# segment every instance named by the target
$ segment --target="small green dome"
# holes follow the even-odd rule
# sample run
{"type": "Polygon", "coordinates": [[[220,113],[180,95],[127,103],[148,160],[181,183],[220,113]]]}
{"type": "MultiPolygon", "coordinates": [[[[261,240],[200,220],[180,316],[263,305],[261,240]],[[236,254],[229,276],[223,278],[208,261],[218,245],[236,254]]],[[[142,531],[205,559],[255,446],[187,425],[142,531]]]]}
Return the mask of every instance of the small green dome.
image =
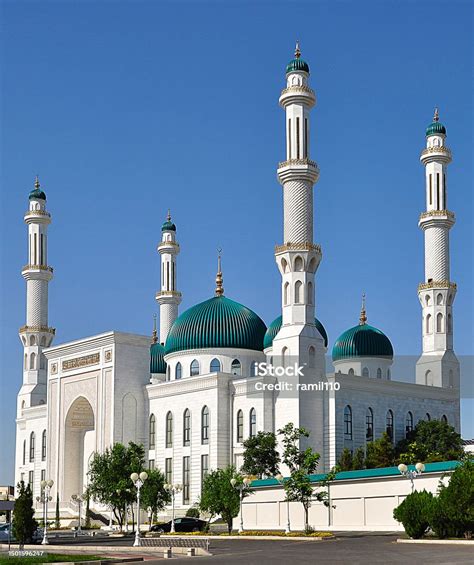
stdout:
{"type": "Polygon", "coordinates": [[[380,330],[367,324],[363,323],[345,331],[337,340],[334,345],[332,352],[332,357],[333,361],[337,361],[357,357],[374,357],[393,358],[393,348],[391,343],[387,336],[380,330]]]}
{"type": "Polygon", "coordinates": [[[165,344],[165,354],[193,349],[224,348],[234,348],[263,351],[263,340],[266,330],[265,324],[259,316],[248,308],[223,296],[217,296],[192,307],[179,316],[172,325],[165,344]]]}
{"type": "Polygon", "coordinates": [[[446,129],[444,125],[438,121],[434,121],[427,127],[426,131],[426,135],[427,137],[433,135],[440,135],[438,134],[446,135],[446,129]]]}
{"type": "Polygon", "coordinates": [[[166,364],[164,360],[165,348],[159,343],[153,343],[150,348],[150,373],[162,374],[166,373],[166,364]]]}
{"type": "Polygon", "coordinates": [[[176,231],[176,227],[174,223],[169,220],[168,220],[164,222],[161,229],[163,230],[161,231],[176,231]]]}
{"type": "MultiPolygon", "coordinates": [[[[282,325],[282,316],[280,315],[270,324],[265,334],[264,339],[264,349],[272,346],[273,341],[280,329],[282,325]]],[[[315,324],[318,330],[323,338],[325,347],[327,347],[328,343],[328,338],[327,333],[324,327],[320,321],[315,317],[315,324]]]]}
{"type": "Polygon", "coordinates": [[[309,74],[310,70],[309,69],[309,65],[303,60],[299,58],[295,58],[289,62],[286,67],[286,74],[297,71],[303,71],[309,74]]]}
{"type": "Polygon", "coordinates": [[[46,196],[44,192],[40,189],[40,185],[38,177],[36,177],[35,182],[34,188],[29,194],[29,200],[35,199],[39,199],[46,200],[46,196]]]}

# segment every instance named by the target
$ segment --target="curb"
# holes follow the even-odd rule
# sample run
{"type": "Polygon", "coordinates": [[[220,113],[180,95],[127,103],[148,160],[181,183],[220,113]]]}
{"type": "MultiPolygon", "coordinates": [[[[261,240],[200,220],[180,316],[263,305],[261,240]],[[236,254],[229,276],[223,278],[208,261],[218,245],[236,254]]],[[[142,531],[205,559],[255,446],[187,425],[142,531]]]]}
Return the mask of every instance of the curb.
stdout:
{"type": "Polygon", "coordinates": [[[452,544],[457,545],[470,545],[474,548],[474,540],[451,540],[447,539],[447,540],[435,539],[431,540],[429,539],[396,539],[397,543],[420,544],[429,544],[448,545],[452,544]]]}

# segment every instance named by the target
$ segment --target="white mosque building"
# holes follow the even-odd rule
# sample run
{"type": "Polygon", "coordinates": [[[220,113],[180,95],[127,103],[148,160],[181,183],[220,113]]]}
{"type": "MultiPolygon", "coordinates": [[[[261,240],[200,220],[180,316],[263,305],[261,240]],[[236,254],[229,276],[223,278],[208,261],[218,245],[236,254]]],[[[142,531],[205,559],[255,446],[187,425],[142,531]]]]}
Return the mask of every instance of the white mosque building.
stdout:
{"type": "Polygon", "coordinates": [[[283,188],[284,223],[282,243],[275,247],[275,259],[281,278],[281,304],[275,304],[275,319],[267,326],[256,313],[225,295],[220,260],[214,296],[180,314],[177,260],[180,249],[176,226],[167,215],[158,249],[161,260],[161,284],[156,296],[160,312],[159,337],[155,329],[152,337],[112,331],[53,346],[55,330],[48,322],[48,286],[54,274],[47,257],[47,230],[52,218],[46,207],[46,196],[36,179],[24,219],[28,227],[28,261],[21,271],[27,286],[26,324],[18,332],[24,348],[23,382],[17,400],[16,481],[30,482],[37,497],[42,479],[53,479],[52,499],[59,495],[61,512],[68,512],[72,493],[81,493],[87,484],[88,464],[93,453],[117,442],[143,442],[150,466],[163,470],[169,483],[180,483],[183,488],[175,502],[182,511],[198,500],[204,475],[212,469],[242,462],[243,441],[259,431],[277,431],[289,422],[305,427],[312,435],[305,441],[321,454],[320,470],[327,470],[335,464],[342,449],[365,446],[387,430],[395,443],[421,419],[445,419],[459,431],[459,364],[453,349],[453,302],[457,290],[449,272],[449,232],[456,219],[447,206],[447,168],[452,156],[446,144],[446,130],[436,114],[426,131],[426,146],[419,157],[426,170],[426,209],[418,219],[425,238],[425,279],[417,288],[422,311],[422,351],[416,367],[416,384],[391,380],[392,344],[382,331],[368,324],[364,305],[357,325],[343,332],[332,347],[333,368],[325,366],[329,338],[315,311],[316,272],[322,257],[321,247],[313,241],[313,187],[319,176],[318,166],[310,157],[310,113],[317,99],[309,84],[309,67],[296,48],[295,57],[286,67],[286,83],[278,101],[285,112],[286,158],[278,164],[277,177],[283,188]],[[296,363],[302,368],[301,375],[292,377],[259,376],[255,367],[264,362],[282,367],[296,363]],[[284,381],[292,383],[294,392],[271,389],[284,381]],[[319,382],[327,383],[323,390],[301,390],[319,382]]]}

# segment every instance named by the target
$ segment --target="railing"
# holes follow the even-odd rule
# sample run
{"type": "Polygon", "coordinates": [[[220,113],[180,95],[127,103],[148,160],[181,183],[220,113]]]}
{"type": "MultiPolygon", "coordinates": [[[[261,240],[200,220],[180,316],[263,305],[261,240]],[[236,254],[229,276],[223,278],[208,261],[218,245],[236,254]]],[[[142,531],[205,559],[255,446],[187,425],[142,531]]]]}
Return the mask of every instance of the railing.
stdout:
{"type": "Polygon", "coordinates": [[[156,293],[156,297],[163,296],[170,296],[181,297],[181,292],[175,291],[160,291],[156,293]]]}
{"type": "Polygon", "coordinates": [[[321,247],[319,244],[315,244],[310,242],[292,243],[288,243],[281,245],[275,247],[275,252],[278,253],[288,251],[315,251],[320,254],[322,253],[321,247]]]}
{"type": "Polygon", "coordinates": [[[38,216],[42,216],[49,217],[51,216],[49,212],[41,210],[27,210],[29,211],[25,212],[25,216],[29,215],[38,216]]]}
{"type": "Polygon", "coordinates": [[[55,328],[44,326],[33,326],[23,325],[19,330],[20,333],[35,332],[43,332],[50,333],[54,335],[56,330],[55,329],[55,328]]]}
{"type": "Polygon", "coordinates": [[[162,241],[158,244],[158,248],[163,247],[170,246],[178,248],[180,247],[178,243],[171,241],[162,241]]]}
{"type": "Polygon", "coordinates": [[[22,272],[26,270],[33,269],[47,271],[53,273],[53,267],[52,267],[45,265],[41,265],[27,264],[22,267],[22,272]]]}
{"type": "Polygon", "coordinates": [[[442,153],[450,157],[451,159],[451,152],[447,147],[443,146],[433,146],[425,149],[421,152],[421,156],[427,155],[433,153],[442,153]]]}
{"type": "Polygon", "coordinates": [[[280,161],[277,168],[281,168],[296,165],[306,165],[316,169],[318,168],[316,162],[313,161],[305,158],[306,159],[291,159],[281,162],[280,161]]]}
{"type": "Polygon", "coordinates": [[[313,89],[304,85],[295,85],[286,88],[281,91],[281,96],[283,96],[288,93],[296,93],[300,92],[311,95],[313,98],[315,95],[315,93],[313,89]]]}
{"type": "Polygon", "coordinates": [[[423,219],[429,217],[446,216],[451,219],[455,220],[455,214],[452,212],[448,210],[431,210],[433,211],[429,211],[421,213],[420,218],[421,219],[423,219]]]}
{"type": "Polygon", "coordinates": [[[446,280],[442,281],[432,281],[425,283],[420,283],[418,286],[418,290],[425,290],[435,288],[446,288],[457,289],[457,284],[453,282],[447,281],[449,280],[446,280]]]}

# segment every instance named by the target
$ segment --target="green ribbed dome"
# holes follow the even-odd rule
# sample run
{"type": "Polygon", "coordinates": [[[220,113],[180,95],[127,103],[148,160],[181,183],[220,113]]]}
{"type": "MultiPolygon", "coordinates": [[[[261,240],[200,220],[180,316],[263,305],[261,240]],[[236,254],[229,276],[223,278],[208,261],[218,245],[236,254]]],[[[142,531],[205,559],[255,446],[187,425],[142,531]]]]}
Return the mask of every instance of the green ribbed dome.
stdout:
{"type": "Polygon", "coordinates": [[[393,348],[391,343],[387,336],[380,330],[367,324],[363,323],[349,329],[342,334],[335,343],[332,352],[332,359],[335,361],[358,357],[378,357],[393,358],[393,348]]]}
{"type": "Polygon", "coordinates": [[[263,351],[263,340],[266,330],[265,324],[260,317],[248,308],[223,296],[216,296],[189,309],[179,316],[172,325],[165,344],[165,353],[169,354],[178,351],[206,348],[236,348],[263,351]]]}
{"type": "Polygon", "coordinates": [[[303,71],[309,74],[310,70],[309,69],[309,65],[303,60],[299,58],[295,58],[288,63],[286,69],[286,74],[288,74],[295,71],[303,71]]]}
{"type": "Polygon", "coordinates": [[[166,364],[164,360],[165,348],[159,343],[153,343],[150,348],[150,373],[157,373],[162,374],[166,373],[166,364]]]}
{"type": "MultiPolygon", "coordinates": [[[[270,324],[265,334],[264,339],[264,349],[272,346],[273,341],[280,329],[282,325],[282,316],[280,315],[270,324]]],[[[323,337],[324,342],[326,348],[328,344],[328,338],[327,333],[324,327],[320,321],[315,317],[315,324],[322,337],[323,337]]]]}
{"type": "Polygon", "coordinates": [[[39,199],[46,200],[46,196],[44,192],[40,189],[40,185],[38,177],[36,177],[35,183],[35,187],[29,194],[29,199],[39,199]]]}
{"type": "Polygon", "coordinates": [[[162,225],[162,231],[176,231],[176,227],[174,223],[169,220],[166,220],[162,225]]]}
{"type": "Polygon", "coordinates": [[[434,121],[427,127],[426,132],[426,136],[435,135],[441,134],[446,135],[446,129],[444,125],[438,121],[434,121]]]}

